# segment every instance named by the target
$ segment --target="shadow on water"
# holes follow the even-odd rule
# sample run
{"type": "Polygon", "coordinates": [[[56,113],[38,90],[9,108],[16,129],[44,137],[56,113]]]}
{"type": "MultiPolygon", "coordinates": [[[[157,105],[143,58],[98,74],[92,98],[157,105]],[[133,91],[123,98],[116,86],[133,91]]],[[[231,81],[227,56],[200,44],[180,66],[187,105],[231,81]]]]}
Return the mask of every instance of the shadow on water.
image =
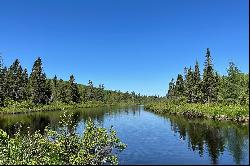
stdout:
{"type": "MultiPolygon", "coordinates": [[[[167,115],[163,116],[153,114],[151,115],[167,122],[173,132],[178,135],[178,138],[187,142],[187,148],[193,152],[197,151],[202,158],[207,152],[212,164],[219,164],[219,159],[222,154],[226,152],[230,153],[233,159],[235,164],[242,164],[242,160],[249,154],[249,125],[244,126],[231,122],[223,122],[210,120],[192,119],[192,120],[179,116],[167,115]]],[[[1,115],[0,120],[0,128],[6,131],[11,137],[20,129],[22,134],[26,133],[27,129],[32,133],[38,130],[43,133],[46,126],[56,130],[59,126],[60,116],[63,115],[63,111],[59,111],[55,112],[39,112],[27,114],[9,115],[1,115]]],[[[118,108],[114,107],[94,108],[88,108],[79,110],[67,111],[73,114],[72,118],[73,124],[77,125],[81,123],[85,124],[89,117],[101,126],[104,126],[104,121],[106,117],[117,116],[133,116],[142,118],[141,113],[145,112],[143,107],[136,107],[118,108]]],[[[127,137],[133,137],[128,134],[127,137]]],[[[142,128],[137,130],[143,130],[142,128]]],[[[166,140],[170,140],[167,137],[166,140]]],[[[247,161],[249,160],[247,156],[247,161]]],[[[165,127],[166,123],[164,123],[165,127]]]]}
{"type": "MultiPolygon", "coordinates": [[[[27,127],[29,131],[29,132],[33,133],[37,130],[39,130],[43,135],[45,127],[48,126],[53,129],[60,127],[59,120],[60,122],[60,117],[65,113],[62,111],[55,111],[53,112],[37,112],[26,114],[3,115],[0,116],[0,128],[7,132],[11,137],[16,133],[19,128],[21,132],[22,133],[26,133],[27,127]]],[[[75,125],[82,121],[85,123],[90,118],[99,125],[103,127],[103,123],[105,115],[114,115],[119,114],[119,113],[124,111],[128,113],[132,110],[134,114],[137,110],[137,107],[127,107],[120,109],[116,107],[105,107],[101,108],[88,108],[72,110],[67,110],[66,113],[71,113],[72,115],[72,121],[75,125]]]]}
{"type": "MultiPolygon", "coordinates": [[[[243,158],[244,150],[249,143],[249,129],[248,125],[242,125],[232,122],[223,122],[211,120],[191,119],[191,120],[187,118],[183,117],[173,116],[169,115],[164,117],[165,118],[170,120],[171,128],[175,133],[179,134],[179,138],[183,140],[187,140],[188,144],[188,148],[194,151],[198,151],[201,158],[204,154],[204,151],[207,150],[211,160],[211,164],[218,164],[218,160],[220,156],[226,149],[230,152],[233,157],[235,163],[240,165],[243,158]]],[[[247,149],[247,150],[249,154],[249,149],[247,149]]]]}

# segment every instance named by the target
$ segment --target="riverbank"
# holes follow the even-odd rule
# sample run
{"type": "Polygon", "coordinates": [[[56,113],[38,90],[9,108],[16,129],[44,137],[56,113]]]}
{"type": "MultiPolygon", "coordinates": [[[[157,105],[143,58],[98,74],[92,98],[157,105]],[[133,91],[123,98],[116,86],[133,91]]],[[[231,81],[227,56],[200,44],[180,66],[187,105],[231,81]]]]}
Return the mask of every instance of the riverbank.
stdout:
{"type": "Polygon", "coordinates": [[[187,103],[174,103],[166,101],[162,101],[160,102],[154,102],[145,104],[145,108],[155,113],[160,114],[167,114],[167,113],[171,114],[182,115],[191,118],[208,118],[218,120],[226,120],[233,121],[241,123],[249,123],[249,107],[248,105],[242,106],[238,105],[234,105],[212,104],[197,104],[191,103],[193,104],[187,103]]]}
{"type": "Polygon", "coordinates": [[[16,102],[10,104],[6,107],[0,107],[0,114],[14,114],[27,113],[34,112],[53,111],[59,111],[72,109],[83,108],[93,108],[97,107],[114,106],[123,106],[136,105],[136,103],[125,102],[115,103],[106,103],[98,101],[89,101],[77,104],[75,103],[68,104],[60,102],[56,102],[46,105],[35,105],[31,103],[29,103],[25,101],[25,102],[20,103],[16,102]]]}

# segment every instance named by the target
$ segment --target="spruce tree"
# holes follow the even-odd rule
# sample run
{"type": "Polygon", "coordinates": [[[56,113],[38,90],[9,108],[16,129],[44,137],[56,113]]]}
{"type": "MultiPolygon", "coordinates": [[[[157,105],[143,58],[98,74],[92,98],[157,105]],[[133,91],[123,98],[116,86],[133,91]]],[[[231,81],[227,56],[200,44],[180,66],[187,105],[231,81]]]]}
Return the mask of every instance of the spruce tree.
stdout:
{"type": "Polygon", "coordinates": [[[175,87],[176,96],[178,97],[182,97],[184,94],[184,83],[183,76],[180,74],[178,74],[175,87]]]}
{"type": "Polygon", "coordinates": [[[0,106],[3,106],[3,104],[5,97],[5,82],[6,72],[6,68],[4,67],[2,58],[0,55],[0,106]]]}
{"type": "Polygon", "coordinates": [[[104,84],[100,84],[97,90],[96,100],[100,101],[104,101],[104,84]]]}
{"type": "Polygon", "coordinates": [[[232,62],[230,62],[227,70],[228,76],[227,75],[225,90],[226,88],[225,98],[226,102],[233,103],[238,103],[239,101],[239,95],[240,97],[242,87],[241,82],[241,72],[236,65],[232,62]]]}
{"type": "Polygon", "coordinates": [[[206,60],[205,60],[203,73],[202,90],[203,94],[202,99],[203,97],[203,102],[207,103],[211,103],[211,102],[216,100],[216,81],[213,67],[212,62],[211,54],[210,53],[209,48],[207,48],[206,56],[206,60]]]}
{"type": "Polygon", "coordinates": [[[131,97],[133,104],[135,102],[136,96],[135,92],[133,90],[131,93],[131,97]]]}
{"type": "Polygon", "coordinates": [[[187,97],[188,96],[187,93],[187,78],[188,68],[186,67],[184,67],[184,96],[187,97]]]}
{"type": "Polygon", "coordinates": [[[194,71],[193,73],[191,66],[188,70],[187,75],[186,84],[185,91],[186,89],[185,94],[187,98],[187,100],[189,103],[193,103],[194,101],[194,81],[193,76],[194,78],[194,71]]]}
{"type": "Polygon", "coordinates": [[[172,77],[170,84],[169,82],[169,87],[167,95],[167,98],[172,99],[174,98],[175,94],[175,85],[174,80],[172,77]]]}
{"type": "Polygon", "coordinates": [[[68,96],[67,98],[68,94],[67,96],[67,91],[68,87],[66,83],[64,83],[64,82],[61,78],[58,83],[58,100],[62,101],[60,102],[68,103],[69,101],[68,96]]]}
{"type": "Polygon", "coordinates": [[[7,72],[7,83],[6,96],[15,101],[19,101],[23,99],[24,99],[25,87],[23,77],[23,70],[18,59],[16,59],[12,65],[9,68],[7,72]]]}
{"type": "Polygon", "coordinates": [[[219,100],[219,97],[221,89],[220,90],[221,86],[221,78],[218,73],[219,72],[215,72],[215,76],[214,79],[215,83],[213,84],[215,84],[214,89],[214,96],[213,101],[216,102],[219,100]]]}
{"type": "Polygon", "coordinates": [[[28,86],[28,81],[29,81],[27,69],[26,68],[23,70],[22,77],[22,82],[23,94],[23,98],[24,100],[28,100],[30,96],[30,94],[28,86]]]}
{"type": "Polygon", "coordinates": [[[249,73],[247,74],[241,73],[241,85],[242,89],[240,93],[239,100],[241,101],[239,101],[241,105],[249,105],[249,73]]]}
{"type": "Polygon", "coordinates": [[[46,80],[45,93],[45,103],[49,103],[52,102],[52,82],[49,78],[49,80],[46,80]]]}
{"type": "Polygon", "coordinates": [[[201,80],[199,66],[197,59],[196,61],[195,68],[193,78],[193,85],[194,83],[193,87],[194,97],[194,102],[196,103],[201,101],[202,94],[201,87],[201,80]]]}
{"type": "Polygon", "coordinates": [[[70,76],[69,85],[69,93],[70,101],[74,102],[75,103],[79,103],[80,101],[80,95],[76,82],[75,84],[75,79],[73,75],[70,76]]]}
{"type": "Polygon", "coordinates": [[[52,85],[52,101],[57,101],[58,99],[58,83],[57,76],[55,75],[52,82],[53,82],[52,85]]]}
{"type": "Polygon", "coordinates": [[[17,78],[16,82],[17,86],[17,92],[16,96],[17,94],[17,99],[15,100],[23,100],[25,96],[25,85],[26,87],[24,80],[25,82],[23,75],[23,70],[21,66],[19,66],[18,69],[17,74],[17,78]]]}
{"type": "Polygon", "coordinates": [[[88,101],[89,101],[95,98],[94,89],[93,82],[90,80],[89,80],[87,90],[87,92],[86,96],[88,101]]]}
{"type": "Polygon", "coordinates": [[[50,96],[45,96],[49,93],[47,93],[46,84],[46,76],[44,72],[43,71],[41,58],[39,57],[34,63],[30,77],[31,89],[32,101],[36,104],[46,104],[47,100],[50,96]]]}

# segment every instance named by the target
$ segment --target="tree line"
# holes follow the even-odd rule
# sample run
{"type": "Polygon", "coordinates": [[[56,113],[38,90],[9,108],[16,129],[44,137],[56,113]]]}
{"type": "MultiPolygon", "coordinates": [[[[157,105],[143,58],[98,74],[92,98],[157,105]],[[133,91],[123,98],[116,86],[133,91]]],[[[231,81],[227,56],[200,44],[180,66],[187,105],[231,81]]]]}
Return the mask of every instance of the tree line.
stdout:
{"type": "Polygon", "coordinates": [[[182,74],[178,74],[176,81],[173,78],[169,84],[169,88],[167,94],[167,98],[175,100],[181,100],[185,101],[189,103],[216,103],[218,102],[228,104],[249,104],[249,74],[242,73],[238,67],[232,62],[229,63],[229,67],[227,69],[227,75],[220,75],[214,68],[211,55],[209,48],[207,48],[206,54],[206,58],[204,64],[203,75],[200,74],[199,64],[197,59],[193,70],[191,66],[189,68],[185,67],[184,70],[184,77],[182,74]]]}
{"type": "Polygon", "coordinates": [[[17,59],[8,67],[4,66],[2,59],[0,55],[0,106],[4,107],[6,102],[11,101],[15,101],[20,102],[25,101],[29,101],[35,104],[48,104],[52,102],[74,103],[78,103],[90,101],[100,101],[106,103],[127,102],[140,103],[148,98],[158,98],[153,96],[149,97],[144,95],[136,94],[134,91],[130,93],[128,91],[126,92],[107,90],[104,89],[104,84],[101,84],[97,87],[94,86],[92,81],[90,79],[87,85],[77,84],[75,81],[74,75],[71,75],[68,81],[65,81],[61,79],[58,79],[56,75],[51,79],[47,78],[42,66],[42,61],[39,56],[35,61],[30,74],[28,74],[27,69],[22,67],[19,60],[17,59]]]}

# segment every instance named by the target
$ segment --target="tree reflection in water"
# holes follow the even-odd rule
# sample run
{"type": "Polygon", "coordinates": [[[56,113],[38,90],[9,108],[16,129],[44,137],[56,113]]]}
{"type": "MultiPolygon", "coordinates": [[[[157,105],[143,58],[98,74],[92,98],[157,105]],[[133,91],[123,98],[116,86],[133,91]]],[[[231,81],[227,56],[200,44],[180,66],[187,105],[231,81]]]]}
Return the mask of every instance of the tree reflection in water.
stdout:
{"type": "Polygon", "coordinates": [[[243,157],[243,150],[247,143],[249,137],[248,128],[247,126],[242,126],[238,124],[230,122],[221,122],[210,120],[200,120],[196,119],[188,120],[187,118],[175,116],[167,116],[170,118],[171,128],[174,132],[179,134],[180,139],[188,139],[188,148],[199,152],[200,156],[203,156],[205,149],[207,150],[211,160],[211,164],[218,164],[218,160],[220,156],[224,151],[226,147],[232,155],[236,164],[241,164],[240,162],[243,157]]]}
{"type": "MultiPolygon", "coordinates": [[[[249,136],[248,126],[244,126],[231,122],[223,122],[208,120],[194,119],[190,120],[186,118],[178,116],[166,115],[168,116],[160,116],[170,122],[171,128],[175,134],[178,134],[180,139],[186,140],[188,144],[188,148],[192,151],[197,151],[201,157],[205,154],[203,153],[207,151],[211,160],[211,164],[218,164],[218,161],[221,155],[226,150],[232,154],[235,164],[241,164],[242,159],[247,156],[243,155],[250,153],[242,150],[250,150],[246,148],[249,144],[248,140],[249,136]]],[[[27,114],[9,115],[0,116],[0,128],[6,131],[11,137],[20,129],[22,133],[26,133],[27,127],[29,127],[29,131],[32,133],[39,129],[42,134],[44,132],[44,128],[49,125],[49,127],[55,130],[61,127],[59,123],[60,115],[63,115],[63,110],[58,112],[48,112],[27,114]]],[[[109,107],[105,108],[91,108],[83,110],[68,111],[73,114],[72,119],[72,126],[68,126],[69,131],[73,129],[73,125],[85,124],[90,117],[94,122],[103,127],[104,120],[108,114],[108,116],[125,116],[128,114],[140,117],[141,112],[143,111],[143,107],[131,107],[119,109],[119,108],[116,109],[109,107]]],[[[153,116],[159,116],[154,114],[153,114],[153,116]]]]}

